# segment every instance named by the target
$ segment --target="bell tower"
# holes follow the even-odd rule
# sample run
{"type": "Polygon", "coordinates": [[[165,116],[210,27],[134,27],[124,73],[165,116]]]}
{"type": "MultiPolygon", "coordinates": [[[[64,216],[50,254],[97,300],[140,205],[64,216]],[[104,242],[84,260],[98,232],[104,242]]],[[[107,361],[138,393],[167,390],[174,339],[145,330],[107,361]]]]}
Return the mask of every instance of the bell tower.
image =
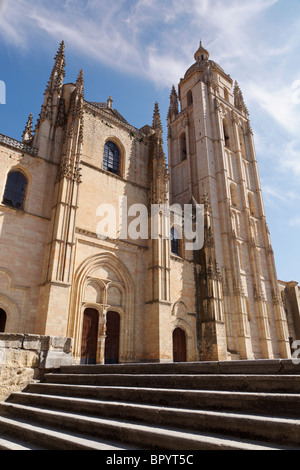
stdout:
{"type": "Polygon", "coordinates": [[[188,204],[193,199],[200,204],[204,199],[209,203],[216,261],[221,278],[227,348],[232,359],[285,358],[290,357],[289,337],[286,317],[279,291],[273,252],[266,220],[253,137],[248,111],[240,87],[217,63],[210,59],[210,54],[201,43],[194,56],[195,62],[187,71],[179,83],[178,90],[173,86],[170,98],[170,107],[168,117],[168,138],[170,181],[170,204],[188,204]]]}

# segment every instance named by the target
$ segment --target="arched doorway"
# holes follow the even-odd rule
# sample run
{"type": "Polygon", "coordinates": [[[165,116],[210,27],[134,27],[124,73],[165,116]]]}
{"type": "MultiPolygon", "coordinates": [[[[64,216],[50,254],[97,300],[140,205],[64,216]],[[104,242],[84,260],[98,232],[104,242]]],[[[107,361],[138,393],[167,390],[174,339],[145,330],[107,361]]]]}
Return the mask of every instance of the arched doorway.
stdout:
{"type": "Polygon", "coordinates": [[[0,309],[0,333],[4,333],[5,331],[7,317],[6,312],[2,309],[0,309]]]}
{"type": "Polygon", "coordinates": [[[97,310],[89,308],[85,310],[84,315],[82,334],[81,351],[81,364],[96,364],[97,360],[98,329],[99,319],[99,314],[97,310]]]}
{"type": "Polygon", "coordinates": [[[185,362],[187,361],[186,348],[186,336],[185,332],[181,329],[180,328],[176,328],[173,332],[173,361],[176,362],[185,362]]]}
{"type": "Polygon", "coordinates": [[[111,311],[107,313],[107,326],[105,344],[105,364],[119,364],[119,354],[120,332],[120,315],[116,312],[111,311]]]}

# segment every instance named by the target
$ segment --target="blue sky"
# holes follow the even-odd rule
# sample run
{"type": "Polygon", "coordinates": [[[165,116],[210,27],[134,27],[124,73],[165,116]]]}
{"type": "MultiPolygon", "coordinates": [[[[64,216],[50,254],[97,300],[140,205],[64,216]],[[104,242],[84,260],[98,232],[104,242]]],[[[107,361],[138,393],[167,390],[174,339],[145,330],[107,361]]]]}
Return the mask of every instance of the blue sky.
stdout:
{"type": "Polygon", "coordinates": [[[240,86],[250,113],[255,140],[267,219],[270,230],[279,279],[300,281],[300,258],[299,241],[300,219],[300,60],[300,0],[113,0],[5,0],[4,0],[0,0],[0,79],[7,84],[6,105],[0,105],[0,132],[20,140],[28,115],[32,112],[36,121],[40,111],[43,95],[53,64],[53,59],[62,39],[66,44],[66,82],[74,82],[81,67],[85,72],[85,99],[92,101],[106,101],[111,94],[116,109],[133,125],[139,128],[152,121],[154,102],[158,99],[164,123],[168,111],[170,90],[173,82],[176,86],[186,70],[194,61],[193,57],[201,38],[211,55],[240,86]]]}

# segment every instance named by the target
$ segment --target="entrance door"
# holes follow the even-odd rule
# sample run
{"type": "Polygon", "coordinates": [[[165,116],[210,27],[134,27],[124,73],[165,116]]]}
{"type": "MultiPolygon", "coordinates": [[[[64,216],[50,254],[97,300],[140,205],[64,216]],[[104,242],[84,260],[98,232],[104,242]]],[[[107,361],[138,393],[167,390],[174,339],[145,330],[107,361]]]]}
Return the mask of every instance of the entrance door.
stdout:
{"type": "Polygon", "coordinates": [[[174,330],[173,335],[173,361],[176,362],[186,362],[186,335],[185,333],[182,329],[178,328],[174,330]]]}
{"type": "Polygon", "coordinates": [[[97,354],[98,327],[99,319],[99,314],[97,310],[93,309],[86,309],[84,313],[83,328],[82,335],[81,358],[81,364],[96,364],[97,354]]]}
{"type": "Polygon", "coordinates": [[[107,312],[107,327],[105,343],[105,364],[119,364],[119,353],[120,331],[120,317],[118,313],[114,312],[107,312]]]}
{"type": "Polygon", "coordinates": [[[6,322],[7,318],[6,312],[2,309],[0,309],[0,333],[4,333],[5,331],[6,322]]]}

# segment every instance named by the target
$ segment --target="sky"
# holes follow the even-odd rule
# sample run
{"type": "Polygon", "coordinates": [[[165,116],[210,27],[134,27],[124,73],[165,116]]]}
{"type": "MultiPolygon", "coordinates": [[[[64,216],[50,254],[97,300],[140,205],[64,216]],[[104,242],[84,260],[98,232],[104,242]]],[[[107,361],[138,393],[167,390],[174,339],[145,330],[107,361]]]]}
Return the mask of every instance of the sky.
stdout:
{"type": "Polygon", "coordinates": [[[219,64],[240,85],[249,111],[255,142],[266,214],[275,256],[278,278],[285,281],[300,281],[300,257],[299,242],[300,220],[300,59],[300,0],[187,0],[57,0],[0,0],[0,80],[6,84],[6,104],[0,104],[0,133],[20,140],[29,114],[33,113],[35,122],[39,115],[44,93],[53,65],[53,60],[60,42],[64,39],[66,46],[66,83],[75,81],[79,71],[83,67],[85,79],[85,100],[105,102],[112,95],[115,108],[136,128],[152,123],[154,104],[158,100],[164,124],[168,112],[170,92],[173,82],[176,86],[188,67],[194,63],[194,54],[201,40],[210,53],[210,58],[219,64]]]}

